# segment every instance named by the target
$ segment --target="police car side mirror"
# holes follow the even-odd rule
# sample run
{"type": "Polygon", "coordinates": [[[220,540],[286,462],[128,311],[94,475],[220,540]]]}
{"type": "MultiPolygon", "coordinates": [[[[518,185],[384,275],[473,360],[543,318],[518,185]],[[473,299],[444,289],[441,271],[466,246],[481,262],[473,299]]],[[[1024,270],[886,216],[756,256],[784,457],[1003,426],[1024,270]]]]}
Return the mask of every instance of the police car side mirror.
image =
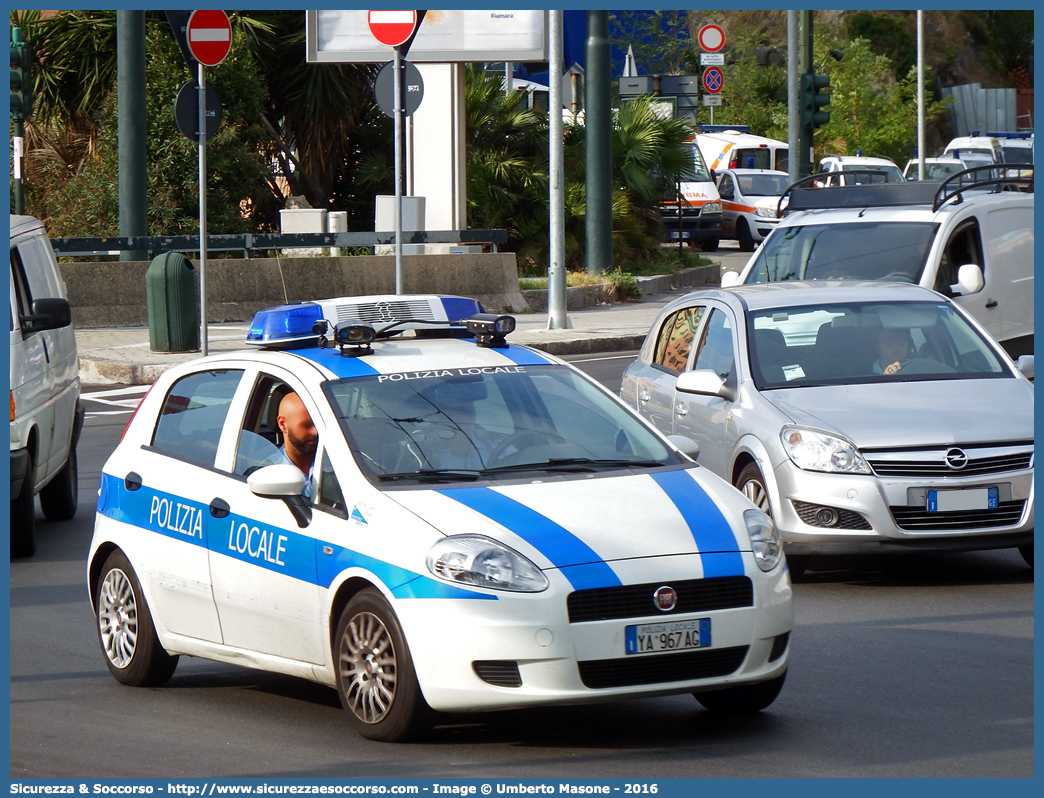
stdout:
{"type": "Polygon", "coordinates": [[[305,485],[305,476],[296,466],[288,464],[276,464],[259,469],[247,477],[247,484],[252,493],[262,498],[280,499],[284,501],[300,528],[308,527],[311,519],[311,507],[302,495],[305,485]]]}
{"type": "Polygon", "coordinates": [[[958,280],[956,284],[950,286],[951,291],[956,294],[965,295],[969,295],[981,291],[984,286],[984,280],[981,268],[976,264],[964,264],[958,268],[958,280]]]}
{"type": "Polygon", "coordinates": [[[740,284],[740,272],[730,271],[723,272],[721,279],[721,287],[725,288],[740,284]]]}

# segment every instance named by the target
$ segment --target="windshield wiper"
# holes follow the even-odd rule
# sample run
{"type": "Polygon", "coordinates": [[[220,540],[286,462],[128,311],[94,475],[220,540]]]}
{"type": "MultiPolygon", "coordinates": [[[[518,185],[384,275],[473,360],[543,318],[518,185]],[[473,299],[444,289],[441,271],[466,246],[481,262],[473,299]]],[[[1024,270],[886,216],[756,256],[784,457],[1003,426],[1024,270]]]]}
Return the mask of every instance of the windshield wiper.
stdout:
{"type": "Polygon", "coordinates": [[[381,481],[394,481],[412,479],[427,481],[460,480],[476,480],[481,476],[481,472],[473,470],[455,469],[422,469],[417,471],[382,474],[377,475],[377,479],[381,481]]]}
{"type": "Polygon", "coordinates": [[[588,472],[598,470],[602,468],[625,467],[640,467],[645,468],[662,466],[666,464],[656,460],[609,459],[579,458],[554,458],[539,462],[515,464],[484,469],[481,474],[494,474],[538,470],[546,470],[576,472],[588,472]]]}

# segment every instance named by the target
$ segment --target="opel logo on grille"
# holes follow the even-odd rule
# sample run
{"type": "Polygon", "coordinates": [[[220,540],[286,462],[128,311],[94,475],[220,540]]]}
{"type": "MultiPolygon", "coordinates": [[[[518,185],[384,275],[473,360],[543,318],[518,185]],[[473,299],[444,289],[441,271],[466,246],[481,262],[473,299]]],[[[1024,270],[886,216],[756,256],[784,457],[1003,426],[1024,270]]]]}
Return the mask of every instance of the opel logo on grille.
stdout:
{"type": "Polygon", "coordinates": [[[677,596],[674,588],[667,586],[661,586],[653,594],[654,605],[660,610],[666,612],[672,610],[676,606],[677,596]]]}
{"type": "Polygon", "coordinates": [[[951,448],[944,454],[944,460],[947,466],[953,470],[961,470],[968,464],[968,457],[964,450],[957,448],[951,448]]]}

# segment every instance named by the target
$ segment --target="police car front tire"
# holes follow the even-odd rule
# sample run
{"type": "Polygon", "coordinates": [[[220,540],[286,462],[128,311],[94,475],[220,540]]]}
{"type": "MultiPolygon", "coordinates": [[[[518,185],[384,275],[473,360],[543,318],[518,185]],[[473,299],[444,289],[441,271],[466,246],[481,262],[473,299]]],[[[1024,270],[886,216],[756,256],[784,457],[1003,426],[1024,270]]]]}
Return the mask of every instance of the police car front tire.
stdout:
{"type": "Polygon", "coordinates": [[[779,694],[785,681],[786,670],[780,676],[766,681],[706,692],[694,693],[694,698],[707,709],[713,711],[739,714],[757,712],[765,709],[772,704],[779,694]]]}
{"type": "Polygon", "coordinates": [[[106,559],[94,598],[100,644],[110,672],[117,681],[130,686],[159,686],[169,680],[176,669],[178,658],[167,653],[159,642],[147,603],[136,575],[122,551],[116,550],[106,559]]]}
{"type": "Polygon", "coordinates": [[[371,588],[362,591],[352,598],[343,612],[336,633],[337,688],[341,702],[357,732],[366,738],[388,742],[402,742],[413,738],[425,730],[429,722],[431,711],[421,693],[408,647],[393,610],[377,590],[371,588]]]}

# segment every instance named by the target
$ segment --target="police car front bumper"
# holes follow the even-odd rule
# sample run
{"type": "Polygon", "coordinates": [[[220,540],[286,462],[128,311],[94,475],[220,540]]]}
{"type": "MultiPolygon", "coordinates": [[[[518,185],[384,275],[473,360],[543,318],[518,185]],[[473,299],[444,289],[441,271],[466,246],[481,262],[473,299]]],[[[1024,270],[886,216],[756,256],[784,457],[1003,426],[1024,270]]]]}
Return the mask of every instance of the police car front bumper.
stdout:
{"type": "MultiPolygon", "coordinates": [[[[569,588],[562,579],[553,579],[550,589],[540,594],[499,594],[496,601],[455,600],[445,601],[410,600],[397,602],[395,608],[410,644],[412,657],[425,700],[437,711],[465,711],[505,709],[537,705],[599,702],[614,698],[676,694],[766,680],[780,675],[787,667],[789,650],[785,644],[793,623],[790,582],[783,562],[767,575],[758,570],[750,553],[743,553],[746,572],[755,586],[751,606],[691,613],[570,623],[567,611],[569,588]],[[711,645],[685,651],[627,654],[625,650],[626,626],[682,622],[709,619],[711,645]]],[[[693,570],[691,557],[671,557],[665,583],[693,570]]]]}

